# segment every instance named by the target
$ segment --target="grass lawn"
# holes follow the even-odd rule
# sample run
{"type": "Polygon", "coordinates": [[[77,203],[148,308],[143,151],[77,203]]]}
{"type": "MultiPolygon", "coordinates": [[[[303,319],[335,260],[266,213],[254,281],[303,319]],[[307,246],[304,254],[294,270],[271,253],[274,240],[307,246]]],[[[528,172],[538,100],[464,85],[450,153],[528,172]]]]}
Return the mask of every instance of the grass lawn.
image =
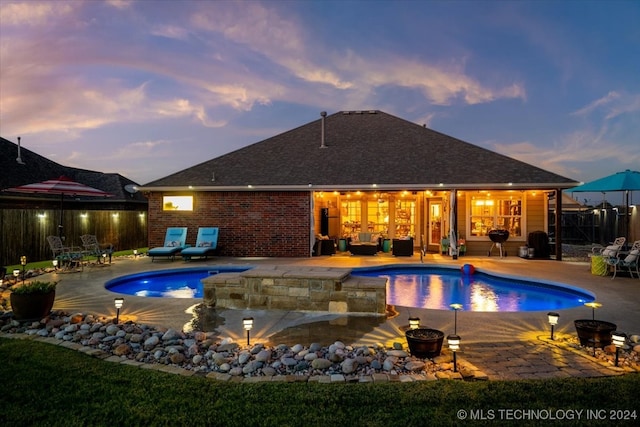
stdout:
{"type": "Polygon", "coordinates": [[[1,425],[102,426],[156,425],[223,426],[384,426],[485,425],[489,423],[503,425],[639,425],[640,374],[608,378],[517,381],[468,382],[444,380],[427,382],[363,384],[271,383],[243,384],[216,381],[200,377],[185,377],[103,361],[73,350],[29,340],[0,339],[0,376],[3,386],[0,395],[1,425]],[[572,413],[573,420],[522,420],[523,413],[514,413],[512,421],[504,409],[526,410],[553,417],[572,413]],[[604,419],[587,421],[586,410],[597,410],[604,419]],[[613,419],[615,415],[622,415],[625,409],[629,420],[621,422],[613,419]],[[473,421],[469,419],[471,412],[486,419],[473,421]],[[468,412],[465,420],[458,417],[460,409],[468,412]],[[580,420],[574,411],[583,411],[580,420]]]}

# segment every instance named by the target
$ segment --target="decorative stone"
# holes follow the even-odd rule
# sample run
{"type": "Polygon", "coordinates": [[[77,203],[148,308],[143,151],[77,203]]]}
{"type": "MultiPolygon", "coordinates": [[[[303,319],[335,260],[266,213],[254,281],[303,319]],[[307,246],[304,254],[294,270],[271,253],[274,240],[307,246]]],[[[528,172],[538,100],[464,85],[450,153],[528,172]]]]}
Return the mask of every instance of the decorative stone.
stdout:
{"type": "Polygon", "coordinates": [[[256,355],[255,359],[256,361],[265,362],[269,361],[271,357],[272,352],[269,350],[262,350],[256,355]]]}
{"type": "Polygon", "coordinates": [[[167,341],[174,340],[180,338],[181,338],[181,334],[175,330],[173,329],[169,329],[163,334],[162,339],[163,341],[167,341]]]}
{"type": "Polygon", "coordinates": [[[159,340],[158,336],[155,335],[150,337],[144,342],[144,347],[145,349],[149,349],[154,347],[158,344],[160,340],[159,340]]]}
{"type": "Polygon", "coordinates": [[[185,356],[181,353],[175,353],[170,355],[170,359],[173,364],[178,364],[182,363],[185,359],[185,356]]]}
{"type": "Polygon", "coordinates": [[[311,362],[311,365],[313,369],[323,370],[328,368],[332,365],[332,361],[322,358],[318,358],[320,359],[316,359],[311,362]]]}
{"type": "Polygon", "coordinates": [[[423,370],[426,364],[422,361],[419,361],[413,360],[408,362],[407,362],[404,367],[406,370],[416,372],[414,371],[419,371],[423,370]]]}
{"type": "Polygon", "coordinates": [[[355,359],[347,358],[341,364],[341,369],[344,374],[350,374],[356,371],[357,366],[358,368],[358,363],[355,359]]]}
{"type": "Polygon", "coordinates": [[[120,356],[130,354],[132,349],[131,348],[128,344],[120,344],[114,349],[114,353],[116,356],[120,356]]]}

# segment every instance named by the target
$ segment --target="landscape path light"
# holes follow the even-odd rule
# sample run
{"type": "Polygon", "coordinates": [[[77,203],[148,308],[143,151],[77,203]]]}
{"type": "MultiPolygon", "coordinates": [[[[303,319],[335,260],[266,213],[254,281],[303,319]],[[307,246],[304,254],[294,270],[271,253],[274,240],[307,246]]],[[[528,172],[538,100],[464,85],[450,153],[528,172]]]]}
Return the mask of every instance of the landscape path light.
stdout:
{"type": "Polygon", "coordinates": [[[124,298],[120,297],[114,299],[114,303],[116,310],[116,319],[115,323],[118,324],[119,322],[119,318],[120,310],[122,307],[124,302],[124,298]]]}
{"type": "Polygon", "coordinates": [[[554,341],[554,326],[557,325],[559,318],[559,314],[555,312],[550,312],[546,315],[548,316],[548,321],[551,326],[551,335],[550,339],[554,341]]]}
{"type": "MultiPolygon", "coordinates": [[[[594,301],[592,302],[588,302],[584,305],[592,308],[592,320],[595,321],[595,311],[596,309],[601,307],[602,305],[603,304],[594,301]]],[[[596,338],[597,332],[597,328],[594,328],[593,337],[591,340],[593,341],[593,355],[595,358],[596,354],[596,348],[597,342],[596,338]]]]}
{"type": "Polygon", "coordinates": [[[453,371],[457,373],[457,360],[456,355],[459,348],[461,337],[456,334],[452,334],[454,335],[448,335],[447,337],[447,341],[449,348],[453,353],[453,371]]]}
{"type": "Polygon", "coordinates": [[[410,329],[416,329],[420,327],[420,319],[417,317],[409,317],[409,325],[410,329]]]}
{"type": "Polygon", "coordinates": [[[588,302],[584,305],[592,308],[592,320],[595,320],[595,311],[596,309],[601,307],[602,305],[603,304],[593,301],[595,302],[588,302]]]}
{"type": "Polygon", "coordinates": [[[252,329],[254,320],[253,317],[247,317],[242,319],[244,329],[246,330],[247,336],[247,346],[251,345],[250,344],[250,330],[252,329]]]}
{"type": "Polygon", "coordinates": [[[457,334],[457,312],[463,308],[463,305],[459,303],[452,303],[454,304],[450,304],[450,306],[454,311],[454,334],[457,334]]]}
{"type": "Polygon", "coordinates": [[[616,368],[618,366],[619,358],[619,352],[620,348],[624,348],[626,339],[626,334],[622,332],[616,331],[612,333],[612,341],[616,348],[615,359],[615,364],[616,368]]]}
{"type": "Polygon", "coordinates": [[[26,256],[22,255],[20,259],[20,262],[22,266],[22,281],[24,285],[25,277],[25,268],[27,263],[27,259],[26,256]]]}

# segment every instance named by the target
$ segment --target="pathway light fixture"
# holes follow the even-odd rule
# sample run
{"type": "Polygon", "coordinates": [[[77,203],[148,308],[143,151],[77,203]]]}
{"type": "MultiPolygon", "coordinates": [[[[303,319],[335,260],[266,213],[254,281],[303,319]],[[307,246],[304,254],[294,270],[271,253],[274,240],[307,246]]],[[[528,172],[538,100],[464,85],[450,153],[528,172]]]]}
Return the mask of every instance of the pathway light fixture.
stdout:
{"type": "Polygon", "coordinates": [[[251,345],[250,344],[250,330],[252,329],[254,320],[253,317],[247,317],[242,319],[244,329],[246,330],[247,336],[247,346],[251,345]]]}
{"type": "Polygon", "coordinates": [[[409,325],[410,329],[416,329],[420,327],[420,318],[416,317],[409,317],[409,325]]]}
{"type": "Polygon", "coordinates": [[[551,334],[550,339],[554,341],[554,326],[557,325],[559,318],[559,314],[555,312],[550,312],[546,315],[548,316],[548,321],[551,326],[551,334]]]}
{"type": "Polygon", "coordinates": [[[620,348],[624,348],[625,346],[625,342],[627,337],[625,333],[617,331],[616,331],[612,333],[612,341],[616,348],[615,360],[615,364],[616,368],[618,366],[619,358],[619,352],[620,348]]]}
{"type": "Polygon", "coordinates": [[[122,307],[124,302],[124,298],[120,297],[114,299],[114,303],[116,310],[116,319],[115,323],[118,324],[119,322],[119,318],[120,310],[122,307]]]}
{"type": "Polygon", "coordinates": [[[453,353],[453,371],[457,373],[457,360],[456,355],[459,348],[461,337],[456,334],[452,334],[454,335],[448,335],[447,337],[447,341],[449,348],[453,353]]]}

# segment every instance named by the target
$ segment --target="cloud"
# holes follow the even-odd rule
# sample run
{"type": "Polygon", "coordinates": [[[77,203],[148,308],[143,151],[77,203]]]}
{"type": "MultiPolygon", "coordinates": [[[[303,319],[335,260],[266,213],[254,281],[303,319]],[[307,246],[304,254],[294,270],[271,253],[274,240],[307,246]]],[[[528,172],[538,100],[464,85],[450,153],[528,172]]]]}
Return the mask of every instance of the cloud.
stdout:
{"type": "Polygon", "coordinates": [[[620,94],[615,91],[610,91],[607,95],[590,103],[584,107],[578,110],[571,113],[571,115],[579,116],[583,116],[587,115],[595,110],[600,107],[603,107],[611,103],[612,101],[620,98],[620,94]]]}
{"type": "Polygon", "coordinates": [[[3,26],[39,26],[48,24],[52,21],[63,18],[73,12],[75,4],[66,2],[38,1],[31,2],[20,2],[4,3],[0,4],[0,20],[3,26]]]}
{"type": "Polygon", "coordinates": [[[221,120],[213,121],[208,115],[204,106],[202,105],[193,105],[188,99],[176,99],[168,101],[160,101],[152,103],[152,111],[159,116],[177,117],[192,116],[204,126],[211,128],[216,128],[225,126],[228,122],[225,120],[221,120]]]}
{"type": "Polygon", "coordinates": [[[134,2],[130,0],[106,0],[106,3],[111,6],[115,8],[120,10],[124,10],[130,8],[134,2]]]}
{"type": "MultiPolygon", "coordinates": [[[[469,104],[490,102],[500,98],[526,98],[526,91],[522,85],[513,83],[501,88],[489,88],[466,74],[461,66],[450,66],[407,59],[389,52],[373,52],[368,56],[358,55],[352,50],[329,50],[330,46],[319,45],[303,24],[297,21],[297,17],[283,15],[256,2],[240,3],[217,3],[212,7],[194,14],[191,19],[196,28],[206,32],[222,34],[227,40],[242,45],[254,53],[283,68],[292,75],[309,84],[322,84],[338,90],[372,94],[375,88],[395,86],[420,90],[428,100],[435,104],[447,105],[457,98],[469,104]]],[[[337,93],[336,96],[348,96],[351,94],[337,93]]]]}

